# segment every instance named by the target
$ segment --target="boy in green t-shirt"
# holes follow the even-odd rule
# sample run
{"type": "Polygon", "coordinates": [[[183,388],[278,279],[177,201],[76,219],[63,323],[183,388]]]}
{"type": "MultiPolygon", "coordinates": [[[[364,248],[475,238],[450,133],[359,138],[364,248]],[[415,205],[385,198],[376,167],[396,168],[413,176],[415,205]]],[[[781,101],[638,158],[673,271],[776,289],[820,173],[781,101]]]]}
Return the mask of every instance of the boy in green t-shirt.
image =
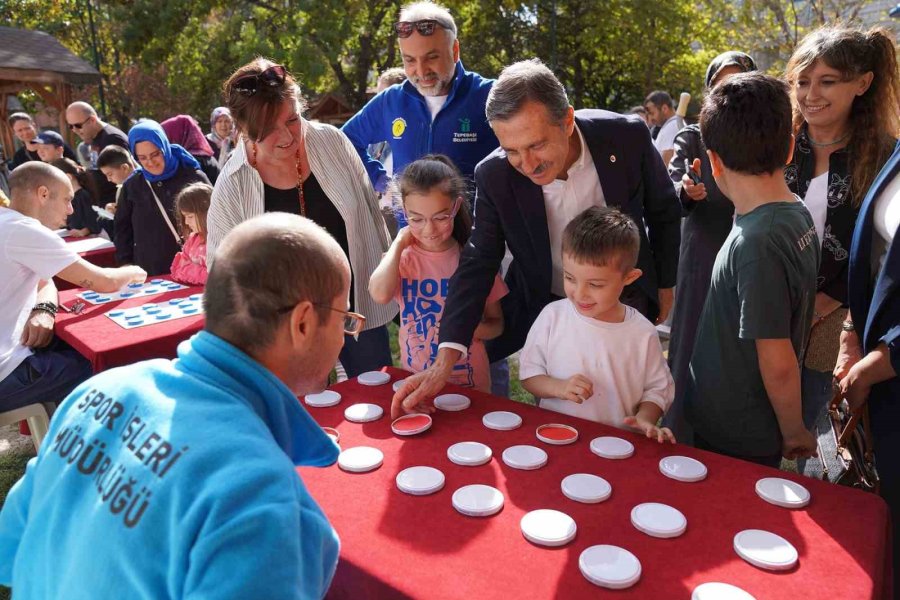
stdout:
{"type": "Polygon", "coordinates": [[[709,293],[702,314],[690,367],[685,399],[686,417],[695,430],[695,446],[777,468],[781,459],[813,456],[817,441],[802,423],[799,357],[805,345],[813,314],[820,246],[812,219],[804,204],[788,190],[782,167],[790,160],[793,149],[791,105],[785,83],[760,73],[738,74],[711,90],[703,105],[700,120],[701,134],[708,151],[713,175],[721,191],[733,201],[736,211],[735,225],[716,258],[709,293]]]}

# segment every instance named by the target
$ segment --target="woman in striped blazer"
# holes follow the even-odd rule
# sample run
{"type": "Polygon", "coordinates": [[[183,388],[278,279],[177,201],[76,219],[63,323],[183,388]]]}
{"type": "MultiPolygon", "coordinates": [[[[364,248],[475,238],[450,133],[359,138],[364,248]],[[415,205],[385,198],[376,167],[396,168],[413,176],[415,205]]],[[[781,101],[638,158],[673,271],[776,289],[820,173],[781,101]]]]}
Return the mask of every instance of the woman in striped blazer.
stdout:
{"type": "Polygon", "coordinates": [[[306,104],[295,81],[284,67],[262,58],[258,58],[237,70],[224,84],[224,95],[241,137],[215,184],[208,216],[208,263],[212,269],[216,249],[226,234],[239,223],[265,212],[285,212],[303,215],[326,229],[343,248],[349,260],[353,276],[350,293],[350,309],[367,316],[365,330],[357,337],[347,336],[339,360],[350,377],[391,364],[386,325],[398,311],[395,304],[377,305],[367,291],[369,278],[389,244],[389,236],[374,193],[360,158],[347,138],[333,126],[306,121],[300,115],[306,104]]]}

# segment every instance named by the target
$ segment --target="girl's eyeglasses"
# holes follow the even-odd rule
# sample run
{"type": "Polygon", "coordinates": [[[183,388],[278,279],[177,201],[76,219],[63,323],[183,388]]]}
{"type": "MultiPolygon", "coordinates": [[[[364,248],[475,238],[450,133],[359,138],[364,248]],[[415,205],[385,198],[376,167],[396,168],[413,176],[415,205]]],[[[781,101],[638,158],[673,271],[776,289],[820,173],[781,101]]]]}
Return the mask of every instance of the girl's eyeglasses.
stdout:
{"type": "Polygon", "coordinates": [[[404,211],[409,227],[414,230],[422,230],[430,220],[436,227],[444,227],[452,224],[461,206],[462,198],[458,196],[451,206],[449,212],[428,218],[422,216],[417,214],[410,215],[404,211]]]}

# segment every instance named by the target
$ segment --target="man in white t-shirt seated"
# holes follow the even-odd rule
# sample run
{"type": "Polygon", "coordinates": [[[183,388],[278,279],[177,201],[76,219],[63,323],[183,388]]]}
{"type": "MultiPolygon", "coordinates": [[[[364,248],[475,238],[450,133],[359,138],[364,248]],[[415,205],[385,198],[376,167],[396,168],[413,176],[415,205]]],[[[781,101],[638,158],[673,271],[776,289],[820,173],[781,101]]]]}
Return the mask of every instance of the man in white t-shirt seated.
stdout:
{"type": "Polygon", "coordinates": [[[84,261],[52,230],[63,226],[72,211],[73,190],[67,176],[61,171],[45,163],[29,162],[16,169],[9,177],[10,208],[0,208],[0,297],[4,310],[0,312],[0,411],[10,410],[38,402],[59,402],[76,386],[92,374],[89,362],[53,336],[58,297],[52,278],[56,276],[79,286],[102,292],[112,292],[132,282],[144,282],[147,273],[138,267],[101,268],[84,261]]]}
{"type": "Polygon", "coordinates": [[[679,130],[678,121],[674,108],[673,98],[665,91],[654,91],[649,94],[644,101],[644,106],[647,111],[651,124],[659,126],[660,130],[654,142],[655,147],[662,157],[664,164],[668,165],[674,153],[674,140],[679,130]]]}

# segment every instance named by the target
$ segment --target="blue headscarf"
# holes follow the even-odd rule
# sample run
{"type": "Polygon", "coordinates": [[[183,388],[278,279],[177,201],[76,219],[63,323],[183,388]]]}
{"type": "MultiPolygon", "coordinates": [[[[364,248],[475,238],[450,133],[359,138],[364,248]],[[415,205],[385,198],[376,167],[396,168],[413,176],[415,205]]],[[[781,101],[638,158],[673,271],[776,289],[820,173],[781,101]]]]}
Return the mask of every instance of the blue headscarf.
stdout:
{"type": "Polygon", "coordinates": [[[153,175],[145,169],[139,168],[135,171],[142,171],[143,175],[149,182],[153,183],[170,179],[183,166],[196,170],[200,170],[200,163],[181,146],[177,144],[171,144],[160,124],[155,121],[146,119],[133,126],[128,133],[128,139],[131,152],[136,158],[136,145],[140,142],[150,142],[162,152],[166,167],[161,175],[153,175]]]}

